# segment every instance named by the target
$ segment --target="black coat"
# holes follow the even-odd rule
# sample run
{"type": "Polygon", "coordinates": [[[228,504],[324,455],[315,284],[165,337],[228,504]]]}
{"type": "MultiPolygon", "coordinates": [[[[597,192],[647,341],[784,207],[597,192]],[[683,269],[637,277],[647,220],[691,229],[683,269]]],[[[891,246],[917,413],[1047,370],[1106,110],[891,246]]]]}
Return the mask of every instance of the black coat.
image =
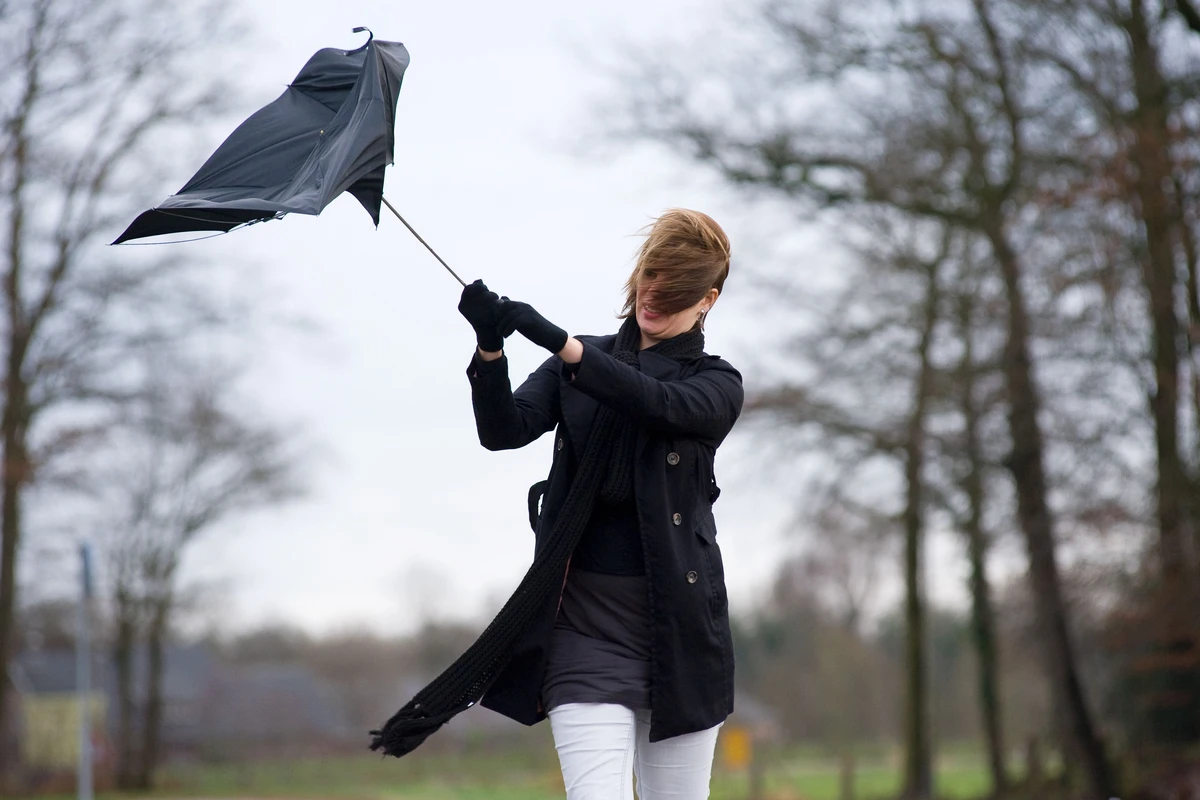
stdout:
{"type": "MultiPolygon", "coordinates": [[[[734,666],[724,576],[712,506],[719,493],[714,477],[714,453],[734,425],[744,400],[740,373],[720,357],[703,355],[684,364],[651,351],[640,352],[640,372],[610,357],[616,337],[580,337],[585,351],[572,381],[560,358],[550,357],[513,393],[505,357],[487,363],[475,358],[468,372],[480,442],[491,451],[523,447],[554,428],[553,460],[536,530],[535,555],[544,547],[565,499],[600,403],[627,415],[638,427],[633,479],[649,588],[649,606],[652,625],[651,742],[710,728],[723,721],[733,709],[734,666]]],[[[558,599],[552,596],[514,650],[513,658],[481,700],[483,705],[527,725],[546,718],[540,695],[558,599]]]]}

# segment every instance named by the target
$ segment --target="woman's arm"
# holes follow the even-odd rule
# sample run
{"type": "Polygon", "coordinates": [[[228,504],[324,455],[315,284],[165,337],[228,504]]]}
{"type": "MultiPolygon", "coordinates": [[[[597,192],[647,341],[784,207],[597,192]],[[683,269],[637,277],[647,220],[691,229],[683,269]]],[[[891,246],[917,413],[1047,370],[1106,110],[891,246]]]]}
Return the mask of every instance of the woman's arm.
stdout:
{"type": "Polygon", "coordinates": [[[699,439],[715,447],[725,438],[740,414],[744,398],[741,374],[723,361],[682,380],[660,381],[616,360],[598,348],[570,337],[558,356],[566,364],[575,364],[571,385],[601,403],[625,414],[641,426],[660,430],[671,435],[682,435],[699,439]]]}
{"type": "Polygon", "coordinates": [[[513,449],[523,447],[555,427],[560,419],[559,392],[561,361],[556,357],[551,357],[529,376],[514,393],[511,388],[508,371],[508,362],[502,351],[491,353],[478,350],[467,371],[472,389],[472,402],[480,443],[489,450],[513,449]]]}
{"type": "Polygon", "coordinates": [[[566,364],[572,365],[580,363],[583,353],[583,343],[574,337],[569,337],[565,345],[558,355],[566,364]]]}

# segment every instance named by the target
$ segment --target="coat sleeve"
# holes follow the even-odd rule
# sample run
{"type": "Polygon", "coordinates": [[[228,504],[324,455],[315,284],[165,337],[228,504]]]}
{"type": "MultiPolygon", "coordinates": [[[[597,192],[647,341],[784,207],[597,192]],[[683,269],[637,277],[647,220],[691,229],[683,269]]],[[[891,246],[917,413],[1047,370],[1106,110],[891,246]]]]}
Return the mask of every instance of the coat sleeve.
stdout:
{"type": "Polygon", "coordinates": [[[659,381],[619,361],[584,340],[583,356],[575,371],[571,386],[599,402],[624,414],[641,426],[671,435],[695,438],[715,447],[726,437],[741,412],[744,396],[741,374],[734,368],[720,359],[713,359],[709,367],[681,380],[659,381]]]}
{"type": "Polygon", "coordinates": [[[552,356],[530,375],[514,393],[511,388],[506,355],[488,363],[475,356],[467,371],[472,390],[472,402],[480,443],[489,450],[515,449],[525,446],[556,426],[561,419],[559,396],[561,361],[557,356],[552,356]]]}

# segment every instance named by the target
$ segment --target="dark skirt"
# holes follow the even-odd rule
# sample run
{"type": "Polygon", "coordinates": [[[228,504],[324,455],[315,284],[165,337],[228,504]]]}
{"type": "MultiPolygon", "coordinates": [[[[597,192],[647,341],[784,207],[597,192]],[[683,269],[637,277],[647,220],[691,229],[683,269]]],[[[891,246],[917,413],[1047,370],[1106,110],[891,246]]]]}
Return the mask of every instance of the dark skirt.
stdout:
{"type": "Polygon", "coordinates": [[[546,710],[568,703],[616,703],[635,710],[650,709],[651,646],[652,642],[646,576],[609,575],[572,568],[568,574],[551,641],[543,687],[543,704],[546,710]]]}

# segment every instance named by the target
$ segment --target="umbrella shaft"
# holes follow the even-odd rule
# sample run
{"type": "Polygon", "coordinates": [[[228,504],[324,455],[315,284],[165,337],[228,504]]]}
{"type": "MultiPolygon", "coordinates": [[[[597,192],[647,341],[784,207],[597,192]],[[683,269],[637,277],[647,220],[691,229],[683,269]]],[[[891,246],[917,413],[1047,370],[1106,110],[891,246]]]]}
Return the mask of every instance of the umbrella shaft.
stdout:
{"type": "Polygon", "coordinates": [[[416,238],[442,265],[462,286],[466,287],[466,282],[453,271],[450,267],[400,214],[390,203],[386,198],[381,198],[384,204],[405,226],[416,238]]]}

